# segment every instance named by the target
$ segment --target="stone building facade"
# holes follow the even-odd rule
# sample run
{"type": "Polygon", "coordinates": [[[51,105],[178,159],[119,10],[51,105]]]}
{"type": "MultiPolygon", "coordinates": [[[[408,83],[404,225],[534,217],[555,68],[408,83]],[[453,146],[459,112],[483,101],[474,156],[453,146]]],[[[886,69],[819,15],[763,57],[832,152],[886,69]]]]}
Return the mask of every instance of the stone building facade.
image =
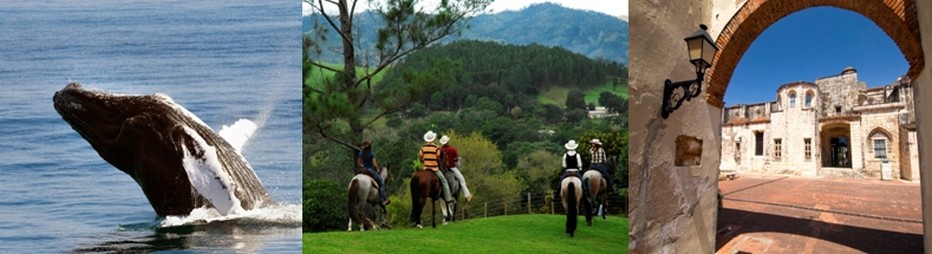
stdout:
{"type": "Polygon", "coordinates": [[[813,82],[801,81],[785,84],[777,89],[776,101],[726,107],[722,114],[722,155],[720,169],[724,172],[732,172],[788,175],[899,179],[919,181],[918,154],[911,82],[907,77],[901,77],[891,84],[874,88],[867,88],[866,84],[858,79],[856,69],[849,67],[837,75],[817,79],[813,82]]]}

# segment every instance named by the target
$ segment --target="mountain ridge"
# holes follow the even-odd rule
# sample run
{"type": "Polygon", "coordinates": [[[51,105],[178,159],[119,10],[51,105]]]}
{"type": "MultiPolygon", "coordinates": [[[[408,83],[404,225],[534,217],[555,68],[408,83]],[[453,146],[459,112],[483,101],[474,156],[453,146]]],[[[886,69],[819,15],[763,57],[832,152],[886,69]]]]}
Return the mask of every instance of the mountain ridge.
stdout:
{"type": "MultiPolygon", "coordinates": [[[[621,18],[594,11],[573,9],[553,3],[540,3],[531,5],[520,10],[511,10],[479,15],[469,20],[468,28],[459,35],[451,35],[440,42],[444,44],[457,40],[464,39],[494,41],[507,44],[520,45],[538,44],[550,47],[558,46],[594,59],[603,59],[624,64],[628,64],[628,22],[621,18]]],[[[320,59],[332,62],[342,62],[342,56],[334,49],[339,48],[339,41],[332,39],[338,37],[335,31],[329,31],[320,59]]],[[[355,24],[359,27],[373,28],[381,26],[382,22],[373,10],[355,14],[355,24]]],[[[374,49],[375,33],[374,29],[360,31],[359,39],[364,49],[374,49]]],[[[318,15],[302,16],[302,32],[307,33],[313,30],[314,19],[318,19],[319,25],[326,25],[326,21],[318,15]]]]}

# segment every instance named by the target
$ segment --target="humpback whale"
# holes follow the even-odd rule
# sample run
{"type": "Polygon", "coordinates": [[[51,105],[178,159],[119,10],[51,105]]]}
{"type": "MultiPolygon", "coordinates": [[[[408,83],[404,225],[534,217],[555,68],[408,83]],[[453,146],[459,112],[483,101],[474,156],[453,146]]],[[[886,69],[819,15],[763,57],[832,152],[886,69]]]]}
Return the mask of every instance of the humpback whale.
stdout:
{"type": "Polygon", "coordinates": [[[250,165],[240,153],[245,141],[256,129],[255,123],[243,119],[231,126],[227,126],[218,134],[196,116],[164,94],[140,95],[125,95],[102,91],[84,89],[79,83],[70,83],[53,95],[54,108],[68,124],[96,150],[100,157],[135,180],[156,212],[160,216],[177,216],[188,215],[193,209],[201,207],[213,207],[222,215],[234,214],[272,204],[272,200],[250,165]]]}

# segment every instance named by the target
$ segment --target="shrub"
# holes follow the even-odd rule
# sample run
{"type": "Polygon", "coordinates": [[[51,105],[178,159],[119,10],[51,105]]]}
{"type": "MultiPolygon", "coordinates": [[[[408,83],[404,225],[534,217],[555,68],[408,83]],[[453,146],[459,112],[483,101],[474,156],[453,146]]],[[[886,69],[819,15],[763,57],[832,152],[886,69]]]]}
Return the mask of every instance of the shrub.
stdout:
{"type": "Polygon", "coordinates": [[[303,232],[316,232],[332,230],[344,230],[349,218],[347,212],[347,191],[343,185],[331,180],[312,179],[304,181],[303,190],[303,232]]]}

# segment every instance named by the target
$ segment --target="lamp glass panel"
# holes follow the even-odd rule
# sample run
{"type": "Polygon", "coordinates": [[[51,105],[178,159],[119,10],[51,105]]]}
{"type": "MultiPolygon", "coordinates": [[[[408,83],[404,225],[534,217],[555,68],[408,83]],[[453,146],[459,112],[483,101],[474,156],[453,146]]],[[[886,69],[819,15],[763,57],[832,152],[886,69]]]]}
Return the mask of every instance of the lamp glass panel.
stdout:
{"type": "Polygon", "coordinates": [[[687,44],[689,52],[689,60],[692,62],[696,60],[698,60],[702,58],[702,48],[703,46],[701,44],[703,39],[701,37],[697,37],[691,39],[687,41],[687,44]]]}
{"type": "Polygon", "coordinates": [[[703,43],[702,58],[705,62],[707,66],[711,65],[711,63],[713,59],[716,52],[716,51],[713,44],[709,42],[702,40],[706,43],[703,43]]]}

